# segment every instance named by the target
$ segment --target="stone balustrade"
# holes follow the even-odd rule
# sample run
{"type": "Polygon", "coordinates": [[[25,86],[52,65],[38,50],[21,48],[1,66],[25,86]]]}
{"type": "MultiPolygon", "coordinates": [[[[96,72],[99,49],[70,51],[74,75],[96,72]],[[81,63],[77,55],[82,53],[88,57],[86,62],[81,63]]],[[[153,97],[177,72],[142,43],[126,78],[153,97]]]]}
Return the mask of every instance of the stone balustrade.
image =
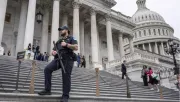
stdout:
{"type": "Polygon", "coordinates": [[[121,64],[125,59],[127,63],[130,62],[137,60],[141,60],[153,63],[155,63],[159,64],[158,58],[154,57],[155,56],[150,56],[148,55],[135,52],[135,53],[124,56],[122,59],[114,60],[107,63],[106,64],[106,69],[107,69],[121,65],[121,64]]]}

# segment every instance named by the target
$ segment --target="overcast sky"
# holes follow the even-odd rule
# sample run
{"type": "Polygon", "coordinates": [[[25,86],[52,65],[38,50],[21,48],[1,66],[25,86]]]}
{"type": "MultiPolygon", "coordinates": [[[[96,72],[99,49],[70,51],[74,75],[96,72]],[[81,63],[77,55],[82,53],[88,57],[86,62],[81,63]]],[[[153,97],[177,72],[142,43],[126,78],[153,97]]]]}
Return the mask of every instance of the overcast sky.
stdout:
{"type": "MultiPolygon", "coordinates": [[[[180,10],[179,12],[180,8],[180,0],[146,0],[146,4],[147,8],[148,8],[152,11],[154,11],[158,13],[165,19],[166,23],[167,23],[171,26],[173,27],[175,32],[174,33],[175,37],[178,37],[180,40],[180,10]]],[[[118,2],[117,3],[115,7],[112,8],[116,10],[119,11],[124,14],[132,17],[132,15],[136,12],[137,8],[136,1],[138,0],[114,0],[118,2]]]]}

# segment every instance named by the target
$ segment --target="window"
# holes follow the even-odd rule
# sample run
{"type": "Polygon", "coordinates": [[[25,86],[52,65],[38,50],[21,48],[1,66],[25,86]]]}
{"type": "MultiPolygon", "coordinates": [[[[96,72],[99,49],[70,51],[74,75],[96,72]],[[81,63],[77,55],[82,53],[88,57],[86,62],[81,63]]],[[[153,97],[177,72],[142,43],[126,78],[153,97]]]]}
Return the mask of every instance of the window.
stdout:
{"type": "Polygon", "coordinates": [[[164,30],[163,28],[163,35],[165,35],[164,30]]]}
{"type": "Polygon", "coordinates": [[[6,23],[10,23],[11,21],[11,14],[10,13],[6,13],[5,17],[5,21],[6,23]]]}
{"type": "Polygon", "coordinates": [[[156,33],[155,29],[153,29],[154,33],[155,36],[156,34],[156,33]]]}
{"type": "Polygon", "coordinates": [[[135,38],[137,38],[137,34],[135,32],[135,38]]]}
{"type": "Polygon", "coordinates": [[[159,35],[161,35],[160,30],[159,28],[158,31],[159,35]]]}
{"type": "Polygon", "coordinates": [[[139,37],[141,37],[141,31],[139,31],[139,37]]]}
{"type": "Polygon", "coordinates": [[[143,15],[142,17],[142,21],[144,19],[143,15]]]}
{"type": "Polygon", "coordinates": [[[149,28],[149,35],[151,35],[151,30],[149,28]]]}
{"type": "Polygon", "coordinates": [[[51,33],[51,25],[49,25],[48,28],[48,32],[51,33]]]}
{"type": "Polygon", "coordinates": [[[151,20],[151,15],[149,15],[149,19],[151,20]]]}
{"type": "Polygon", "coordinates": [[[146,30],[144,30],[144,36],[146,36],[146,30]]]}
{"type": "Polygon", "coordinates": [[[153,19],[155,19],[154,15],[152,15],[153,17],[153,19]]]}
{"type": "Polygon", "coordinates": [[[166,34],[168,35],[168,30],[166,30],[166,34]]]}

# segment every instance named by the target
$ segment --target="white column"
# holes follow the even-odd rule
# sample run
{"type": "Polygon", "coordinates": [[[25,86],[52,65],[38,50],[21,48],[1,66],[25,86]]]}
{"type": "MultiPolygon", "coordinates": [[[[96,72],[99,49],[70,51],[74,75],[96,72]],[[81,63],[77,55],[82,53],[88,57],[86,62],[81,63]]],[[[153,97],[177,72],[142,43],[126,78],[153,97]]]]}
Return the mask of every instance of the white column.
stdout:
{"type": "Polygon", "coordinates": [[[36,0],[29,0],[28,11],[27,16],[27,20],[25,32],[24,45],[24,49],[26,49],[27,48],[29,43],[31,43],[31,46],[33,44],[34,30],[35,23],[35,19],[36,5],[36,0]]]}
{"type": "Polygon", "coordinates": [[[130,53],[134,53],[134,49],[133,42],[133,38],[128,38],[129,40],[130,52],[130,53]]]}
{"type": "Polygon", "coordinates": [[[90,13],[91,11],[91,40],[92,54],[92,62],[94,63],[98,62],[98,45],[97,47],[98,42],[97,37],[97,26],[96,17],[96,13],[94,9],[91,9],[90,13]]]}
{"type": "Polygon", "coordinates": [[[125,54],[124,50],[124,46],[122,45],[124,45],[123,40],[123,34],[119,34],[119,45],[120,55],[121,59],[125,54]]]}
{"type": "Polygon", "coordinates": [[[160,54],[158,52],[158,48],[157,43],[156,41],[155,44],[154,49],[156,54],[160,54]]]}
{"type": "Polygon", "coordinates": [[[44,10],[43,22],[41,23],[43,23],[42,27],[42,31],[41,42],[41,47],[40,48],[42,53],[49,51],[48,50],[48,33],[49,19],[49,9],[48,8],[44,10]]]}
{"type": "Polygon", "coordinates": [[[164,47],[163,42],[161,42],[161,46],[160,49],[161,55],[165,55],[164,47]]]}
{"type": "MultiPolygon", "coordinates": [[[[79,27],[79,7],[80,7],[79,3],[75,2],[73,2],[73,35],[77,40],[79,45],[81,43],[79,39],[80,39],[79,32],[80,28],[79,27]]],[[[76,53],[80,53],[80,46],[78,46],[78,51],[76,51],[76,53]]]]}
{"type": "Polygon", "coordinates": [[[146,44],[142,44],[143,46],[143,50],[146,50],[145,45],[146,44]]]}
{"type": "Polygon", "coordinates": [[[63,12],[62,22],[62,26],[68,26],[68,13],[67,12],[63,12]]]}
{"type": "Polygon", "coordinates": [[[58,41],[59,37],[59,33],[58,29],[59,25],[59,17],[60,11],[59,13],[60,9],[60,0],[54,0],[53,3],[53,7],[52,22],[52,26],[51,31],[52,29],[51,34],[51,47],[50,51],[53,49],[54,45],[53,46],[53,41],[58,41]]]}
{"type": "Polygon", "coordinates": [[[81,43],[80,44],[80,49],[81,47],[80,51],[82,55],[85,55],[84,50],[84,42],[85,44],[84,40],[85,36],[84,38],[84,18],[80,23],[80,39],[81,43]]]}
{"type": "Polygon", "coordinates": [[[27,0],[22,0],[21,9],[20,18],[18,32],[17,40],[16,49],[16,54],[19,52],[24,50],[24,44],[23,46],[24,42],[25,30],[27,17],[28,5],[28,4],[27,0]]]}
{"type": "Polygon", "coordinates": [[[5,17],[7,5],[7,0],[1,0],[0,7],[0,48],[1,50],[1,45],[3,33],[4,25],[5,17]]]}
{"type": "Polygon", "coordinates": [[[151,42],[150,44],[149,42],[149,51],[152,52],[151,42]]]}
{"type": "Polygon", "coordinates": [[[111,18],[110,15],[106,15],[106,29],[107,37],[107,41],[108,55],[108,61],[110,61],[114,60],[114,52],[113,47],[112,34],[111,22],[111,18]]]}

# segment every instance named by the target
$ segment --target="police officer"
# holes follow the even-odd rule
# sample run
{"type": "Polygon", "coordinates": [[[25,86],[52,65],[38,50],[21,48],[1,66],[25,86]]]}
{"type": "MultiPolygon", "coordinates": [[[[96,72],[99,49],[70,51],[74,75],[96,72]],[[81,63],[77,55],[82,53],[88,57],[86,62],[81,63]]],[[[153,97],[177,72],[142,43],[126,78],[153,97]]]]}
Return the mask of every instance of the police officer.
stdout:
{"type": "MultiPolygon", "coordinates": [[[[62,69],[62,75],[63,89],[63,93],[62,97],[61,102],[68,102],[70,89],[71,87],[71,74],[74,62],[76,60],[76,56],[73,51],[79,50],[78,49],[77,40],[74,39],[74,37],[70,36],[70,32],[67,26],[63,26],[58,29],[62,38],[57,41],[56,44],[56,45],[61,47],[58,47],[58,49],[61,54],[62,58],[62,60],[66,74],[62,69]]],[[[45,78],[45,89],[37,94],[41,95],[51,95],[51,78],[52,72],[57,70],[61,68],[61,64],[59,63],[59,59],[57,55],[57,50],[54,48],[52,52],[52,54],[55,58],[52,62],[48,64],[44,70],[45,78]]]]}

